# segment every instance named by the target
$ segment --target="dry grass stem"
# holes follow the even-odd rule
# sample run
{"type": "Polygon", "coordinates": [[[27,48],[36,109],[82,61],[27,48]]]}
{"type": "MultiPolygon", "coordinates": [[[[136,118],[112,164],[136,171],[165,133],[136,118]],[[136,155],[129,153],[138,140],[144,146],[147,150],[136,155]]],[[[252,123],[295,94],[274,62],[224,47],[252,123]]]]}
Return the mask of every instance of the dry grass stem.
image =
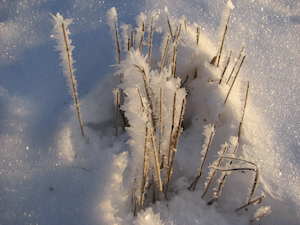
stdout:
{"type": "Polygon", "coordinates": [[[148,62],[149,68],[151,65],[151,58],[152,48],[153,34],[153,16],[151,20],[150,36],[149,53],[149,57],[148,62]]]}
{"type": "Polygon", "coordinates": [[[142,53],[142,48],[144,39],[145,25],[143,20],[142,22],[142,31],[140,43],[139,48],[140,53],[142,53]]]}
{"type": "Polygon", "coordinates": [[[174,37],[172,31],[171,25],[169,19],[168,15],[166,12],[167,22],[169,27],[170,33],[171,39],[172,37],[172,41],[174,44],[174,37]]]}
{"type": "Polygon", "coordinates": [[[114,17],[115,32],[116,36],[116,40],[118,55],[118,61],[119,65],[121,61],[121,54],[120,45],[118,37],[118,32],[117,27],[116,20],[114,17]]]}
{"type": "Polygon", "coordinates": [[[78,100],[76,87],[75,85],[75,81],[73,73],[72,65],[71,60],[71,56],[69,46],[67,39],[67,37],[65,29],[64,23],[62,23],[62,27],[64,39],[66,47],[67,54],[68,58],[69,68],[71,77],[72,85],[74,96],[76,106],[78,115],[79,123],[80,123],[81,133],[83,137],[85,137],[82,124],[80,109],[78,100]]]}
{"type": "Polygon", "coordinates": [[[174,46],[173,58],[172,71],[172,76],[175,77],[176,70],[177,58],[178,47],[180,36],[181,29],[181,25],[180,23],[178,32],[176,42],[174,46]]]}
{"type": "MultiPolygon", "coordinates": [[[[194,191],[195,190],[197,183],[203,172],[203,169],[204,165],[207,155],[208,152],[210,148],[214,134],[215,134],[214,129],[211,133],[208,144],[207,145],[205,152],[204,157],[199,169],[198,174],[195,179],[192,183],[188,189],[189,191],[192,187],[194,191]]],[[[215,128],[215,125],[214,126],[215,128]]]]}
{"type": "Polygon", "coordinates": [[[131,31],[131,45],[130,43],[131,49],[134,45],[134,33],[135,32],[131,31]]]}
{"type": "Polygon", "coordinates": [[[160,193],[162,193],[162,185],[160,171],[160,167],[158,159],[157,152],[155,144],[155,139],[154,137],[152,128],[150,128],[150,132],[152,144],[154,156],[156,169],[158,179],[159,189],[160,193]]]}
{"type": "Polygon", "coordinates": [[[119,119],[120,105],[120,91],[118,91],[117,94],[117,98],[116,113],[116,137],[118,137],[118,129],[119,119]]]}
{"type": "Polygon", "coordinates": [[[232,9],[230,9],[227,21],[223,35],[222,41],[221,44],[219,53],[218,54],[217,53],[218,57],[217,67],[219,67],[220,61],[221,56],[225,40],[229,25],[230,17],[231,17],[232,9]]]}
{"type": "Polygon", "coordinates": [[[197,27],[197,39],[196,44],[199,45],[200,37],[200,27],[197,27]]]}
{"type": "Polygon", "coordinates": [[[247,201],[249,202],[235,210],[235,212],[239,211],[244,208],[248,207],[249,205],[256,204],[256,205],[260,204],[262,200],[267,196],[263,195],[259,197],[258,197],[255,199],[251,201],[247,201]]]}
{"type": "Polygon", "coordinates": [[[158,155],[160,161],[161,158],[161,149],[162,135],[163,123],[162,125],[163,111],[163,89],[164,88],[160,87],[160,92],[158,93],[160,93],[159,97],[160,95],[159,101],[160,105],[159,110],[159,146],[158,155]]]}
{"type": "Polygon", "coordinates": [[[155,133],[156,131],[156,121],[155,116],[153,112],[153,106],[151,94],[150,88],[148,82],[144,68],[140,66],[133,64],[133,65],[139,69],[143,76],[144,83],[146,92],[147,98],[151,111],[152,122],[154,130],[155,133]]]}
{"type": "Polygon", "coordinates": [[[222,80],[227,69],[230,61],[231,60],[232,52],[231,50],[229,56],[227,60],[224,68],[220,79],[219,84],[221,84],[222,80]]]}
{"type": "Polygon", "coordinates": [[[174,134],[173,133],[172,142],[172,155],[170,164],[168,168],[168,170],[166,182],[164,189],[165,194],[165,198],[167,197],[167,193],[171,176],[172,174],[174,162],[175,157],[177,150],[177,148],[179,137],[182,131],[182,126],[181,128],[182,123],[185,106],[185,99],[183,99],[182,103],[181,110],[180,114],[177,128],[174,134]]]}
{"type": "MultiPolygon", "coordinates": [[[[204,198],[204,197],[206,194],[214,178],[217,173],[217,169],[216,171],[215,169],[209,181],[208,182],[206,187],[201,197],[203,200],[204,198]]],[[[222,153],[223,155],[226,154],[226,153],[228,149],[228,145],[226,146],[224,147],[226,148],[224,148],[222,153]]],[[[216,166],[217,167],[219,167],[221,164],[223,158],[221,157],[218,162],[216,166]]]]}
{"type": "Polygon", "coordinates": [[[244,119],[246,107],[247,105],[248,96],[249,92],[249,82],[247,82],[247,86],[245,99],[244,104],[243,110],[242,117],[241,121],[239,125],[238,136],[238,138],[240,138],[242,127],[244,119]]]}
{"type": "Polygon", "coordinates": [[[165,59],[167,52],[169,41],[169,37],[171,36],[168,36],[167,39],[166,45],[164,51],[161,64],[160,71],[162,71],[164,64],[165,59]]]}
{"type": "Polygon", "coordinates": [[[241,62],[235,77],[234,78],[234,79],[231,86],[230,87],[230,88],[224,102],[225,105],[231,92],[233,86],[236,80],[236,79],[238,76],[240,70],[245,58],[246,58],[246,56],[245,54],[241,62]]]}
{"type": "Polygon", "coordinates": [[[227,84],[228,84],[236,67],[240,59],[245,48],[245,44],[243,47],[242,45],[242,48],[237,59],[233,68],[230,74],[226,83],[227,84]]]}

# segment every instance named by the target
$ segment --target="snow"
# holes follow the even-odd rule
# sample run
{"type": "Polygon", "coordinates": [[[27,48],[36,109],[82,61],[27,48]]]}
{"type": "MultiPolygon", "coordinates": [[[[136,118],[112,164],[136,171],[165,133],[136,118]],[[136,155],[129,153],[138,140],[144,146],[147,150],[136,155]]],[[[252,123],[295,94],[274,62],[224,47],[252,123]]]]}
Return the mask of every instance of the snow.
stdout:
{"type": "MultiPolygon", "coordinates": [[[[177,1],[94,1],[70,0],[66,1],[29,1],[0,2],[0,97],[1,101],[0,120],[1,127],[0,140],[0,224],[246,224],[271,210],[271,213],[252,224],[300,224],[299,144],[299,59],[299,3],[295,1],[230,1],[226,4],[220,0],[177,1]],[[133,147],[136,136],[139,141],[145,129],[138,123],[136,128],[124,132],[120,122],[119,137],[115,136],[115,107],[113,90],[130,88],[125,92],[135,98],[131,105],[122,105],[124,110],[134,109],[136,114],[141,109],[135,85],[144,86],[140,71],[132,63],[143,67],[151,79],[151,84],[156,96],[159,85],[165,86],[164,95],[165,108],[164,119],[166,128],[170,125],[170,115],[167,109],[172,109],[173,99],[172,91],[190,75],[184,87],[188,93],[183,125],[184,129],[179,139],[167,200],[162,199],[153,204],[147,198],[143,208],[134,218],[131,197],[133,180],[132,165],[136,165],[133,147]],[[250,80],[250,91],[237,156],[257,164],[260,172],[260,179],[254,198],[263,191],[266,197],[259,206],[250,205],[247,211],[233,212],[247,202],[253,183],[253,171],[233,172],[228,177],[219,200],[209,207],[206,203],[212,199],[219,171],[205,197],[201,199],[210,167],[220,156],[224,143],[228,142],[227,156],[234,151],[237,141],[237,132],[242,114],[245,92],[245,83],[250,80]],[[53,50],[55,42],[51,36],[53,27],[49,13],[55,15],[58,11],[68,21],[69,37],[72,41],[75,71],[85,137],[81,136],[77,113],[72,106],[74,99],[69,96],[58,52],[53,50]],[[118,18],[119,34],[124,40],[121,46],[126,47],[126,38],[130,37],[131,24],[133,31],[137,26],[135,18],[144,19],[146,27],[142,53],[124,48],[120,66],[116,56],[115,43],[111,37],[116,37],[107,24],[107,11],[113,7],[110,16],[118,18]],[[178,51],[176,73],[181,77],[164,83],[162,78],[169,76],[170,70],[167,66],[167,57],[160,77],[158,72],[169,28],[166,22],[167,12],[174,35],[183,16],[187,17],[188,31],[182,25],[178,51]],[[227,103],[222,105],[230,87],[207,81],[218,80],[231,49],[232,55],[225,81],[244,43],[247,56],[227,103]],[[219,70],[210,65],[210,60],[217,54],[220,42],[218,38],[223,7],[233,8],[219,70]],[[194,192],[187,189],[197,174],[202,156],[201,151],[207,135],[202,135],[206,124],[216,124],[215,134],[204,165],[204,171],[194,192]],[[147,66],[150,18],[154,15],[154,38],[151,68],[147,66]],[[199,25],[201,29],[199,47],[196,43],[196,29],[199,25]],[[124,75],[124,83],[120,85],[119,78],[119,68],[124,75]],[[193,80],[196,66],[199,76],[193,80]]],[[[174,46],[171,37],[167,54],[173,54],[174,46]]],[[[147,99],[145,90],[141,88],[144,104],[147,99]]],[[[223,159],[222,168],[230,161],[223,159]]],[[[184,97],[184,90],[178,96],[184,97]]]]}

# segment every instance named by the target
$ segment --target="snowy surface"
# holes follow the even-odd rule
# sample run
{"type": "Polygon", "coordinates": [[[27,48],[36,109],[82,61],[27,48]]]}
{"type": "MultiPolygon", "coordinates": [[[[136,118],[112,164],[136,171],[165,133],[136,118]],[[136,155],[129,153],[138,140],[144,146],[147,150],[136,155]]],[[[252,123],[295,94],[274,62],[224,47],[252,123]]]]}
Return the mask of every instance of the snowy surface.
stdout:
{"type": "MultiPolygon", "coordinates": [[[[232,49],[234,58],[244,43],[246,58],[242,69],[241,80],[250,80],[250,91],[241,140],[239,156],[258,164],[260,171],[260,181],[256,191],[257,197],[263,191],[266,197],[258,207],[249,206],[249,211],[233,212],[236,208],[244,204],[251,185],[252,173],[229,175],[220,199],[210,207],[206,205],[214,193],[211,189],[203,201],[201,197],[208,170],[207,166],[215,160],[220,147],[236,128],[235,123],[228,132],[221,128],[217,130],[211,147],[216,153],[209,153],[204,172],[195,191],[187,191],[188,187],[198,172],[205,135],[201,135],[205,124],[195,122],[181,134],[171,189],[168,196],[169,201],[162,200],[153,205],[149,204],[134,218],[130,198],[132,183],[130,172],[131,152],[130,146],[125,143],[130,137],[120,128],[119,138],[115,137],[115,114],[113,89],[118,86],[118,77],[113,75],[116,71],[116,58],[114,46],[106,19],[106,12],[115,6],[118,16],[118,23],[132,24],[133,30],[136,26],[136,18],[142,11],[145,16],[158,9],[164,14],[166,5],[170,21],[179,21],[184,14],[191,26],[198,24],[204,37],[203,48],[211,58],[217,51],[219,27],[225,2],[204,0],[134,1],[95,1],[73,0],[63,1],[54,0],[50,1],[1,1],[0,6],[0,149],[0,224],[248,224],[251,219],[270,208],[272,212],[255,224],[300,224],[300,156],[299,79],[300,69],[299,65],[300,5],[298,1],[266,0],[232,1],[234,6],[225,45],[225,56],[232,49]],[[53,26],[50,18],[57,13],[74,20],[68,27],[72,41],[75,72],[78,85],[78,93],[86,138],[82,139],[77,117],[60,64],[59,53],[54,50],[55,40],[50,37],[53,26]]],[[[217,103],[225,93],[209,88],[209,98],[217,103]]],[[[194,108],[187,104],[186,114],[193,121],[193,112],[204,110],[196,104],[194,108]]],[[[206,119],[214,121],[224,108],[218,106],[206,119]]],[[[233,106],[241,104],[237,97],[228,106],[233,114],[240,115],[233,106]]],[[[189,57],[179,53],[178,60],[189,57]]],[[[220,121],[227,121],[229,116],[225,114],[220,121]]],[[[210,75],[209,65],[203,64],[210,75]]],[[[189,87],[197,84],[190,82],[189,87]]],[[[232,96],[239,95],[237,91],[232,96]]]]}

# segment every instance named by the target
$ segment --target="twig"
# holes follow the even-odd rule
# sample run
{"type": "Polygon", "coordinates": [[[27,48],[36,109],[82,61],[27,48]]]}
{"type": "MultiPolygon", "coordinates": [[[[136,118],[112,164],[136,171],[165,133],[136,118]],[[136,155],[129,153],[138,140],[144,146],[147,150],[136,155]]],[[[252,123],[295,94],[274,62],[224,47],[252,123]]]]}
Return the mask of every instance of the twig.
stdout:
{"type": "Polygon", "coordinates": [[[153,34],[153,15],[152,17],[151,23],[150,34],[150,38],[149,53],[149,57],[148,64],[150,69],[151,63],[151,58],[152,48],[153,34]]]}
{"type": "Polygon", "coordinates": [[[160,71],[162,71],[162,67],[163,68],[166,55],[168,47],[169,41],[169,37],[171,36],[168,36],[167,39],[166,45],[164,51],[161,64],[160,71]]]}
{"type": "Polygon", "coordinates": [[[235,210],[235,212],[236,212],[246,207],[255,203],[256,203],[256,205],[260,204],[262,200],[267,196],[263,195],[261,196],[256,198],[256,199],[249,201],[244,205],[235,210]]]}
{"type": "Polygon", "coordinates": [[[239,54],[238,59],[237,59],[233,68],[226,83],[227,84],[229,83],[229,79],[230,80],[232,75],[234,71],[236,66],[237,66],[238,61],[239,61],[244,50],[245,49],[245,45],[243,46],[242,47],[242,48],[239,54]]]}
{"type": "Polygon", "coordinates": [[[245,58],[246,58],[246,56],[245,54],[241,62],[238,70],[235,77],[234,78],[232,85],[231,85],[227,95],[225,99],[224,104],[226,104],[228,98],[231,92],[233,86],[239,73],[241,67],[243,63],[245,58]]]}
{"type": "Polygon", "coordinates": [[[223,78],[228,66],[231,59],[232,53],[232,51],[230,51],[230,54],[228,58],[223,71],[220,79],[219,84],[221,84],[223,78]]]}
{"type": "Polygon", "coordinates": [[[118,129],[119,119],[120,105],[120,91],[118,91],[117,94],[117,103],[116,108],[117,106],[116,113],[116,137],[118,137],[118,129]]]}
{"type": "Polygon", "coordinates": [[[182,126],[181,128],[182,123],[185,106],[185,99],[183,99],[182,102],[181,110],[179,119],[177,128],[175,133],[172,138],[173,140],[173,144],[172,148],[173,152],[170,164],[169,168],[168,166],[167,182],[166,182],[164,191],[165,193],[165,198],[167,197],[167,193],[171,176],[172,174],[174,162],[175,156],[176,154],[179,137],[182,131],[182,126]]]}
{"type": "Polygon", "coordinates": [[[227,21],[223,35],[223,36],[221,44],[220,49],[218,56],[218,60],[217,67],[219,67],[220,60],[224,44],[226,35],[228,30],[230,18],[231,17],[232,9],[230,9],[227,21]]]}
{"type": "Polygon", "coordinates": [[[197,27],[197,39],[196,44],[199,45],[200,35],[200,27],[197,27]]]}
{"type": "Polygon", "coordinates": [[[121,53],[120,46],[118,38],[118,34],[116,20],[114,17],[115,32],[116,36],[116,41],[118,53],[118,57],[119,63],[120,65],[121,59],[121,53]]]}
{"type": "MultiPolygon", "coordinates": [[[[208,182],[206,187],[201,197],[203,199],[207,192],[209,187],[211,184],[214,178],[217,173],[217,172],[215,169],[209,181],[208,182]]],[[[228,150],[228,146],[227,144],[223,150],[222,154],[224,155],[227,151],[228,150]]],[[[221,164],[223,158],[221,158],[223,157],[219,158],[219,160],[216,166],[217,167],[219,167],[221,164]]]]}
{"type": "Polygon", "coordinates": [[[72,66],[71,59],[70,51],[67,39],[67,37],[65,29],[64,23],[62,23],[62,27],[64,39],[66,47],[67,55],[68,57],[69,67],[71,78],[73,90],[74,96],[75,101],[78,115],[78,117],[80,125],[82,136],[85,137],[82,124],[80,109],[78,100],[76,88],[75,84],[75,80],[74,78],[72,66]]]}
{"type": "Polygon", "coordinates": [[[162,123],[163,111],[163,89],[164,88],[160,87],[160,99],[159,103],[160,101],[159,114],[159,148],[158,155],[160,161],[161,158],[161,149],[162,135],[162,131],[163,127],[162,123]]]}
{"type": "Polygon", "coordinates": [[[139,69],[143,76],[144,83],[147,96],[147,97],[151,111],[152,122],[154,130],[155,133],[156,130],[156,122],[155,117],[153,111],[153,105],[152,100],[151,93],[147,78],[145,72],[144,68],[141,66],[140,66],[133,64],[133,65],[139,69]]]}
{"type": "Polygon", "coordinates": [[[145,26],[144,21],[142,21],[142,30],[141,39],[140,43],[139,48],[140,53],[142,53],[142,47],[144,38],[145,26]]]}
{"type": "MultiPolygon", "coordinates": [[[[203,172],[203,168],[207,155],[209,149],[212,142],[213,137],[215,133],[215,132],[216,131],[212,130],[209,140],[209,141],[206,148],[203,160],[199,169],[198,175],[196,177],[188,189],[189,191],[192,187],[193,189],[194,190],[195,190],[197,183],[203,172]]],[[[214,126],[213,126],[214,128],[216,127],[214,126]]]]}
{"type": "Polygon", "coordinates": [[[173,35],[172,30],[168,16],[168,14],[166,13],[168,25],[169,27],[170,33],[172,40],[173,44],[174,43],[174,39],[173,35]]]}
{"type": "Polygon", "coordinates": [[[179,26],[179,29],[175,45],[174,46],[173,59],[172,72],[172,76],[175,77],[176,70],[177,58],[177,52],[178,48],[179,40],[181,29],[181,23],[179,26]]]}

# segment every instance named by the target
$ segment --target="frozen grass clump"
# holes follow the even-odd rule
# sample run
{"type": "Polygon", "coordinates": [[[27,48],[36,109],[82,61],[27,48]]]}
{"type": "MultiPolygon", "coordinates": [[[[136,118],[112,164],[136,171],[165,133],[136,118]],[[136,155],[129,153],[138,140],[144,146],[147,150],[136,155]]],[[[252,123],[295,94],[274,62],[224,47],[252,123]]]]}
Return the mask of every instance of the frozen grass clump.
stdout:
{"type": "MultiPolygon", "coordinates": [[[[259,180],[259,169],[256,164],[241,157],[243,132],[242,131],[249,91],[249,82],[242,82],[242,66],[246,58],[244,45],[239,53],[233,53],[226,45],[226,35],[229,31],[229,21],[234,7],[230,0],[224,7],[217,46],[209,39],[198,24],[189,24],[187,17],[176,20],[171,18],[167,9],[140,14],[136,18],[136,28],[129,24],[122,23],[118,25],[116,8],[111,8],[107,13],[107,20],[114,45],[115,59],[115,85],[111,87],[115,101],[115,149],[110,157],[113,167],[102,199],[101,212],[106,215],[102,220],[109,223],[121,223],[146,224],[151,217],[151,223],[163,224],[171,218],[176,219],[176,214],[168,218],[166,211],[171,210],[173,213],[181,209],[182,213],[194,212],[200,208],[201,213],[208,212],[219,216],[216,210],[229,214],[238,221],[237,214],[246,208],[248,212],[247,221],[257,220],[269,213],[271,209],[266,206],[259,210],[254,216],[255,206],[261,203],[265,195],[255,196],[259,180]],[[186,209],[176,205],[180,199],[186,199],[186,209]],[[239,191],[236,184],[240,181],[244,182],[239,191]],[[231,59],[234,54],[239,55],[235,61],[231,59]],[[218,200],[218,206],[212,205],[218,200]]],[[[111,130],[101,129],[97,121],[104,120],[87,118],[86,130],[88,135],[86,143],[74,142],[74,151],[66,154],[75,166],[71,168],[85,168],[93,164],[88,158],[88,154],[79,151],[92,145],[93,153],[96,148],[105,146],[98,143],[97,135],[111,134],[111,130]]],[[[64,74],[67,70],[67,61],[71,72],[73,62],[70,48],[66,47],[71,41],[66,37],[64,42],[59,39],[62,43],[59,49],[62,53],[64,74]]],[[[58,24],[65,24],[58,13],[56,20],[58,24]]],[[[208,217],[204,220],[212,222],[216,218],[208,217]]],[[[66,35],[70,32],[62,30],[66,35]]],[[[87,106],[92,101],[86,101],[87,106]]],[[[114,139],[108,139],[110,144],[114,139]]]]}

